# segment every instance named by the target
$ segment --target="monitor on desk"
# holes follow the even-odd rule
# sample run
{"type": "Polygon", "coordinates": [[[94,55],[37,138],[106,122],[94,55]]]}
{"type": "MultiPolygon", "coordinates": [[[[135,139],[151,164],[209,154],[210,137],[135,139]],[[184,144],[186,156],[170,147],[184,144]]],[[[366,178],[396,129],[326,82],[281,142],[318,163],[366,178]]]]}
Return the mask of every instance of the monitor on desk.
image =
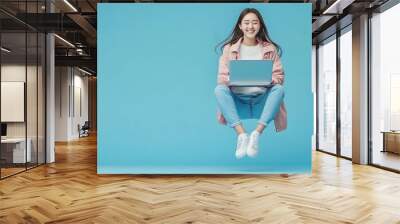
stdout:
{"type": "Polygon", "coordinates": [[[7,124],[5,123],[1,123],[1,137],[4,138],[7,136],[7,124]]]}

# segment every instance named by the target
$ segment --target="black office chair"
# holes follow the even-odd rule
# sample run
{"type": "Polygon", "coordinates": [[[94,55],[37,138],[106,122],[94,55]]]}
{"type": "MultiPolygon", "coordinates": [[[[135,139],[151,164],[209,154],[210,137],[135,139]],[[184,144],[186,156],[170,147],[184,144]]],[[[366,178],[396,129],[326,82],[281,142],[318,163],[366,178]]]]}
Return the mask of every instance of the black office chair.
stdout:
{"type": "Polygon", "coordinates": [[[80,127],[79,123],[78,126],[79,134],[79,138],[82,137],[87,137],[89,134],[90,124],[89,126],[89,121],[85,121],[84,125],[80,127]]]}

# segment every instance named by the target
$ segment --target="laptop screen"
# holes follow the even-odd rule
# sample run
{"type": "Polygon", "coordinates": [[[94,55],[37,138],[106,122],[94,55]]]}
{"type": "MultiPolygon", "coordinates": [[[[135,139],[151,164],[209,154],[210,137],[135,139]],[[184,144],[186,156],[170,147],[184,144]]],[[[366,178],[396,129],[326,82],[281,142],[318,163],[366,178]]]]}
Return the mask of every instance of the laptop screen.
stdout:
{"type": "Polygon", "coordinates": [[[272,66],[273,64],[271,60],[232,60],[229,65],[230,69],[230,82],[247,81],[272,81],[272,66]]]}

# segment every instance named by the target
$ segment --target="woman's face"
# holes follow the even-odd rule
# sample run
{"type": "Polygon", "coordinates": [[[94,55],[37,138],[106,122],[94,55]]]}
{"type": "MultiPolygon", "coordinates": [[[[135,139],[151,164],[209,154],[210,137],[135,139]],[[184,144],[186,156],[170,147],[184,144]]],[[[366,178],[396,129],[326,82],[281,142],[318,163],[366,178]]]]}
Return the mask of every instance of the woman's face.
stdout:
{"type": "Polygon", "coordinates": [[[247,13],[243,18],[240,24],[239,23],[239,27],[242,31],[245,37],[249,38],[250,39],[254,39],[259,31],[260,29],[260,22],[256,14],[252,13],[247,13]]]}

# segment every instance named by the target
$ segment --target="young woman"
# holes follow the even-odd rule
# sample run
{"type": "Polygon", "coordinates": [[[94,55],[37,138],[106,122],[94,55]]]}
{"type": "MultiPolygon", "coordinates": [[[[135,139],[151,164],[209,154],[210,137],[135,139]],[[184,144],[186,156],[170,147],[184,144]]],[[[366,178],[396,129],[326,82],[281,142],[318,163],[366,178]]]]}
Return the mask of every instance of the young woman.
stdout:
{"type": "Polygon", "coordinates": [[[262,17],[258,10],[251,8],[247,8],[242,11],[230,36],[221,45],[222,55],[220,56],[218,74],[218,83],[215,92],[219,109],[218,116],[220,123],[227,124],[235,130],[238,136],[235,155],[237,159],[247,155],[254,158],[258,152],[258,142],[259,136],[270,122],[274,120],[276,131],[281,131],[285,129],[287,125],[286,118],[287,113],[283,102],[284,92],[283,86],[284,78],[284,73],[280,59],[281,51],[280,47],[270,39],[268,32],[262,17]],[[230,60],[273,60],[272,82],[272,86],[260,87],[229,87],[229,64],[230,60]],[[254,131],[248,136],[242,124],[241,119],[255,117],[254,109],[258,107],[261,108],[258,118],[259,118],[258,124],[254,131]],[[243,115],[243,109],[251,111],[249,116],[243,115]]]}

